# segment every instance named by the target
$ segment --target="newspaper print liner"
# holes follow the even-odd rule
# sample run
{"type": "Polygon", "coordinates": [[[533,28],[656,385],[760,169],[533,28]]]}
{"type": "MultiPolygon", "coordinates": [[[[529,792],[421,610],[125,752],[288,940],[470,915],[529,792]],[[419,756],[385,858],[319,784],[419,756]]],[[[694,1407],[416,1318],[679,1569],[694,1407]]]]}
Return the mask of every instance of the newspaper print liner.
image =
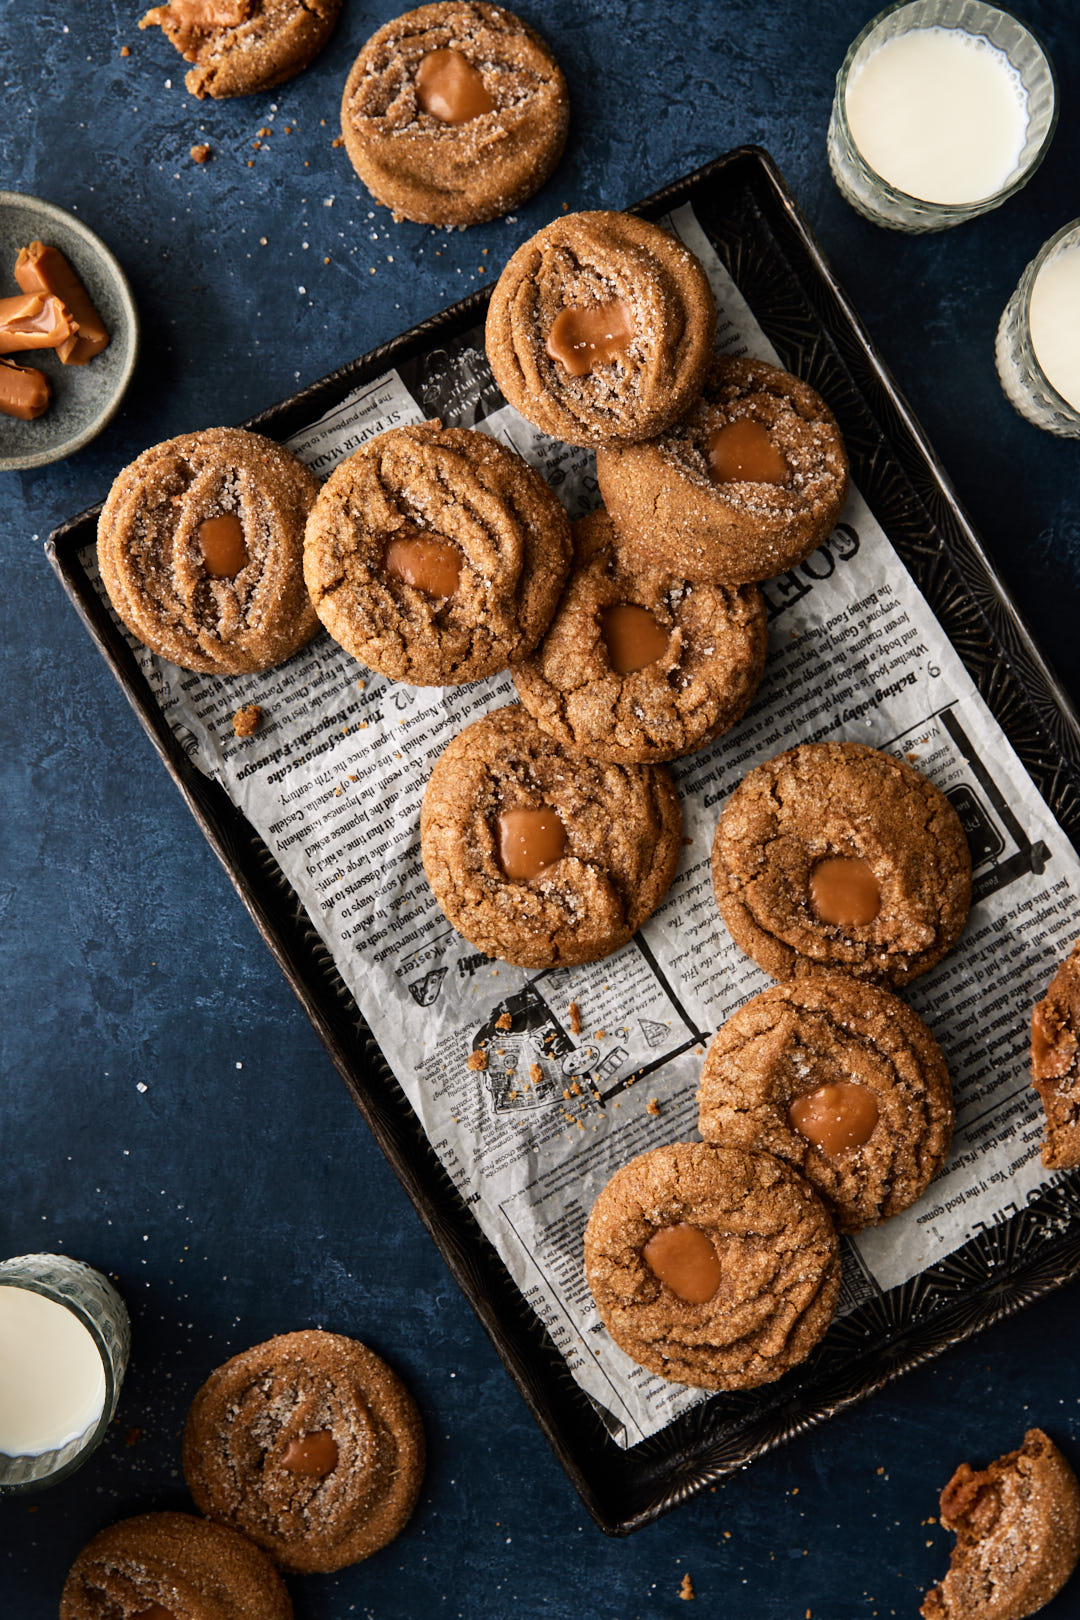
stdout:
{"type": "MultiPolygon", "coordinates": [[[[104,612],[80,553],[93,539],[93,514],[84,514],[50,538],[49,558],[325,1041],[352,1093],[595,1518],[615,1534],[638,1527],[700,1487],[869,1392],[894,1375],[1045,1292],[1080,1270],[1080,1197],[1075,1178],[1064,1177],[911,1283],[869,1297],[834,1327],[816,1356],[777,1389],[720,1397],[695,1407],[652,1438],[624,1452],[613,1443],[595,1407],[574,1384],[559,1353],[480,1231],[435,1156],[300,904],[266,847],[223,793],[185,759],[127,645],[104,612]]],[[[1080,736],[1075,717],[988,566],[944,475],[876,357],[766,154],[743,148],[642,205],[652,217],[688,201],[785,363],[825,394],[842,422],[859,483],[1024,764],[1067,832],[1077,831],[1080,736]]],[[[247,424],[284,439],[311,422],[362,381],[452,341],[482,318],[484,295],[477,295],[247,424]]]]}

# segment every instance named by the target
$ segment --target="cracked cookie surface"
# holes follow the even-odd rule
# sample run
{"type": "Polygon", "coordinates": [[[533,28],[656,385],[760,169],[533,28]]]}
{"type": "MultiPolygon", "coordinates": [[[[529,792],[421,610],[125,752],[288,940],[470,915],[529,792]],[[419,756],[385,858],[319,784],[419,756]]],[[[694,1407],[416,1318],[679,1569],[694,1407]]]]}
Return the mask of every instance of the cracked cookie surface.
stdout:
{"type": "Polygon", "coordinates": [[[604,500],[635,558],[682,573],[687,579],[712,580],[734,585],[771,578],[793,568],[824,541],[841,515],[848,491],[848,459],[835,419],[818,393],[796,377],[762,361],[719,356],[709,366],[701,397],[677,423],[648,443],[601,447],[597,455],[597,475],[604,500]],[[766,482],[744,475],[717,480],[710,469],[709,447],[716,433],[732,424],[748,423],[764,429],[770,449],[780,454],[779,482],[766,482]]]}
{"type": "Polygon", "coordinates": [[[99,518],[97,555],[103,582],[115,610],[128,629],[155,653],[190,671],[223,675],[260,671],[281,663],[312,638],[319,625],[303,581],[303,527],[319,486],[313,474],[289,451],[262,436],[238,429],[217,428],[173,438],[145,451],[115,478],[99,518]],[[208,544],[206,524],[232,532],[223,547],[208,544]]]}
{"type": "Polygon", "coordinates": [[[776,1379],[807,1356],[828,1328],[838,1297],[841,1270],[837,1235],[827,1212],[810,1185],[789,1166],[768,1154],[709,1144],[678,1143],[644,1152],[619,1169],[596,1198],[585,1232],[585,1275],[605,1326],[616,1343],[638,1363],[665,1378],[710,1389],[745,1389],[776,1379]],[[689,1300],[656,1273],[645,1251],[660,1234],[685,1233],[689,1227],[711,1273],[704,1289],[686,1289],[681,1275],[673,1274],[679,1287],[702,1294],[715,1276],[716,1291],[705,1299],[689,1300]]]}
{"type": "Polygon", "coordinates": [[[1080,1489],[1075,1474],[1056,1446],[1041,1429],[1027,1430],[1022,1446],[977,1472],[963,1462],[940,1495],[940,1523],[958,1537],[946,1578],[928,1593],[919,1610],[923,1620],[1026,1620],[1050,1603],[1068,1580],[1080,1557],[1080,1489]]]}
{"type": "MultiPolygon", "coordinates": [[[[676,237],[652,223],[618,212],[588,211],[559,218],[522,245],[508,261],[493,291],[485,328],[486,351],[498,385],[515,410],[541,430],[572,445],[593,446],[611,441],[649,439],[681,417],[699,391],[712,351],[716,322],[715,303],[702,265],[676,237]],[[590,368],[577,375],[552,350],[559,320],[571,313],[609,325],[602,312],[616,309],[622,335],[605,358],[603,329],[590,368]]],[[[576,344],[583,357],[590,348],[587,336],[576,344]]]]}
{"type": "Polygon", "coordinates": [[[410,11],[381,27],[359,54],[348,76],[341,107],[343,139],[353,166],[374,197],[399,217],[433,225],[468,225],[510,213],[544,184],[561,156],[568,127],[568,99],[564,76],[541,37],[512,13],[494,5],[446,0],[410,11]],[[436,64],[435,93],[425,88],[425,69],[436,64]]]}
{"type": "Polygon", "coordinates": [[[310,63],[327,42],[341,8],[341,0],[171,0],[148,11],[140,21],[140,28],[158,26],[192,67],[185,77],[186,88],[196,97],[226,98],[266,90],[296,75],[310,63]]]}
{"type": "Polygon", "coordinates": [[[971,858],[958,815],[944,795],[910,763],[857,743],[830,742],[803,745],[756,766],[739,784],[723,810],[714,839],[712,862],[714,890],[725,922],[739,947],[776,979],[786,980],[826,967],[897,987],[934,967],[959,937],[967,919],[971,892],[971,858]],[[814,901],[818,880],[834,876],[842,891],[850,877],[866,882],[871,901],[835,918],[835,908],[814,901]]]}
{"type": "Polygon", "coordinates": [[[894,1216],[917,1200],[946,1161],[953,1127],[952,1085],[939,1046],[921,1019],[892,993],[841,974],[820,972],[756,995],[723,1024],[707,1052],[699,1088],[699,1129],[705,1140],[768,1151],[796,1167],[824,1199],[841,1231],[856,1231],[894,1216]]]}
{"type": "Polygon", "coordinates": [[[1080,940],[1057,970],[1043,999],[1035,1005],[1032,1016],[1031,1055],[1032,1083],[1043,1105],[1045,1122],[1042,1163],[1056,1169],[1080,1166],[1080,940]]]}
{"type": "Polygon", "coordinates": [[[518,455],[485,434],[431,423],[392,429],[375,437],[335,470],[322,489],[308,519],[304,551],[304,573],[315,609],[330,634],[354,657],[392,679],[419,685],[461,684],[497,672],[530,652],[550,624],[571,557],[570,525],[561,504],[539,474],[518,455]],[[452,588],[445,594],[437,579],[434,592],[392,570],[390,547],[419,541],[421,549],[433,543],[451,564],[452,588]]]}
{"type": "Polygon", "coordinates": [[[80,1552],[69,1571],[60,1600],[60,1620],[137,1620],[150,1614],[161,1620],[289,1620],[294,1611],[286,1589],[269,1557],[245,1537],[221,1525],[186,1514],[160,1511],[127,1519],[102,1529],[80,1552]]]}
{"type": "Polygon", "coordinates": [[[285,1568],[303,1572],[331,1572],[369,1557],[400,1533],[413,1509],[424,1471],[424,1436],[417,1407],[397,1376],[378,1355],[356,1340],[315,1329],[282,1335],[238,1354],[214,1371],[194,1397],[184,1432],[182,1469],[199,1510],[251,1538],[285,1568]]]}
{"type": "Polygon", "coordinates": [[[664,899],[681,855],[681,807],[668,773],[659,766],[604,764],[569,752],[541,731],[524,708],[514,705],[490,713],[461,731],[437,760],[424,795],[421,817],[421,849],[425,871],[436,899],[455,928],[480,950],[518,965],[538,968],[598,960],[624,945],[664,899]],[[508,877],[501,846],[500,818],[522,812],[557,817],[564,842],[560,853],[532,877],[508,877]]]}
{"type": "Polygon", "coordinates": [[[536,651],[512,670],[519,697],[543,729],[565,745],[601,760],[649,762],[666,761],[701,748],[735,724],[747,709],[764,671],[767,632],[764,602],[755,586],[734,590],[712,585],[693,586],[660,568],[636,565],[625,555],[609,516],[602,508],[573,524],[574,563],[553,621],[536,651]],[[646,612],[668,644],[649,664],[623,672],[614,667],[606,615],[630,606],[646,612]]]}

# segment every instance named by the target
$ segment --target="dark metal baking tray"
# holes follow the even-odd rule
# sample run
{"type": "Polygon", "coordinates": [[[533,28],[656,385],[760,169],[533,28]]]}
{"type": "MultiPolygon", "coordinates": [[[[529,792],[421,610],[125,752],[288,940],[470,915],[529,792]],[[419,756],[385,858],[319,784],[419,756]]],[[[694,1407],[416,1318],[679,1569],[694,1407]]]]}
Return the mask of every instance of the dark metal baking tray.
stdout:
{"type": "MultiPolygon", "coordinates": [[[[1080,1273],[1080,1177],[1065,1178],[911,1282],[863,1305],[835,1324],[809,1361],[771,1387],[713,1397],[630,1450],[619,1449],[442,1168],[300,902],[262,841],[220,788],[194,768],[171,731],[126,643],[103,606],[84,564],[95,534],[96,507],[55,530],[46,547],[51,564],[317,1030],[360,1110],[593,1517],[608,1533],[629,1533],[708,1484],[881,1387],[886,1382],[1080,1273]]],[[[654,218],[688,201],[785,365],[815,386],[830,402],[847,440],[855,479],[963,660],[982,695],[1071,841],[1080,842],[1080,723],[982,549],[946,475],[835,278],[770,156],[758,148],[736,149],[642,203],[636,211],[654,218]]],[[[318,418],[360,384],[472,329],[482,320],[488,294],[478,292],[244,424],[283,440],[318,418]]]]}

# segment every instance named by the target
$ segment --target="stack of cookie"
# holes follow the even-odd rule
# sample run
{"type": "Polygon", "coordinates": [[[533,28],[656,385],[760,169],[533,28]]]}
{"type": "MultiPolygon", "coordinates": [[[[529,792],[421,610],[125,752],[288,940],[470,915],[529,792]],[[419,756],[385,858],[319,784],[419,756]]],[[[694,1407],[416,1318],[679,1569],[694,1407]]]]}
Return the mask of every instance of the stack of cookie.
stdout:
{"type": "Polygon", "coordinates": [[[835,1232],[853,1232],[895,1216],[918,1199],[947,1160],[954,1115],[950,1080],[940,1049],[921,1019],[891,991],[934,966],[961,935],[970,903],[971,861],[962,827],[950,802],[910,764],[859,744],[806,744],[754,768],[736,789],[720,818],[713,849],[714,888],[724,919],[740,947],[780,983],[750,1000],[722,1025],[706,1056],[698,1096],[702,1144],[653,1149],[622,1168],[599,1196],[586,1229],[586,1270],[601,1316],[615,1340],[634,1358],[665,1376],[712,1388],[743,1388],[778,1376],[806,1354],[828,1326],[840,1284],[835,1232]],[[770,1188],[764,1214],[747,1189],[770,1188]],[[817,1242],[802,1235],[813,1210],[817,1242]],[[802,1258],[792,1282],[793,1251],[802,1258]]]}

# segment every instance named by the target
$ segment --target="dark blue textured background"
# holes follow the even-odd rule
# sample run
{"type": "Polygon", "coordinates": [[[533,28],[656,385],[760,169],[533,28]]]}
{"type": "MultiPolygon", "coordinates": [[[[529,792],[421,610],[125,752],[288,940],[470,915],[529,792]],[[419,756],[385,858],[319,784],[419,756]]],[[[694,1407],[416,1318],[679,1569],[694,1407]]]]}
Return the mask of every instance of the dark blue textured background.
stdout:
{"type": "MultiPolygon", "coordinates": [[[[1073,696],[1080,696],[1078,445],[1041,434],[1012,414],[993,374],[993,329],[1025,262],[1077,210],[1074,159],[1080,127],[1080,38],[1070,0],[1027,0],[1022,11],[1047,42],[1059,74],[1062,122],[1043,170],[1005,209],[939,237],[901,238],[860,221],[834,192],[823,145],[834,72],[874,2],[559,0],[520,8],[553,46],[570,80],[573,120],[567,153],[551,183],[513,220],[449,234],[393,221],[367,199],[335,137],[341,86],[356,50],[393,9],[349,0],[332,45],[306,74],[266,96],[199,105],[182,89],[182,61],[126,0],[6,0],[0,11],[0,187],[34,193],[76,212],[111,245],[130,277],[143,320],[143,359],[121,414],[91,448],[43,472],[1,475],[0,911],[3,970],[0,1255],[61,1248],[116,1274],[134,1315],[135,1355],[111,1437],[89,1466],[50,1493],[0,1501],[0,1615],[35,1620],[54,1615],[64,1572],[80,1545],[107,1521],[139,1510],[186,1506],[177,1439],[189,1398],[214,1364],[274,1332],[317,1323],[364,1339],[401,1369],[424,1411],[432,1456],[419,1508],[404,1535],[380,1555],[339,1575],[290,1582],[301,1620],[438,1615],[603,1620],[686,1615],[677,1588],[689,1570],[703,1613],[737,1620],[858,1620],[916,1614],[921,1593],[944,1568],[951,1539],[927,1522],[956,1462],[1000,1453],[1038,1422],[1080,1463],[1079,1290],[1067,1288],[620,1543],[593,1527],[378,1151],[238,900],[46,566],[41,543],[53,525],[103,496],[117,470],[148,444],[178,432],[242,419],[471,290],[563,206],[622,206],[747,140],[770,149],[951,474],[991,553],[1073,696]],[[201,169],[187,155],[198,140],[215,154],[201,169]]],[[[1053,1620],[1080,1613],[1080,1587],[1045,1612],[1053,1620]]]]}

